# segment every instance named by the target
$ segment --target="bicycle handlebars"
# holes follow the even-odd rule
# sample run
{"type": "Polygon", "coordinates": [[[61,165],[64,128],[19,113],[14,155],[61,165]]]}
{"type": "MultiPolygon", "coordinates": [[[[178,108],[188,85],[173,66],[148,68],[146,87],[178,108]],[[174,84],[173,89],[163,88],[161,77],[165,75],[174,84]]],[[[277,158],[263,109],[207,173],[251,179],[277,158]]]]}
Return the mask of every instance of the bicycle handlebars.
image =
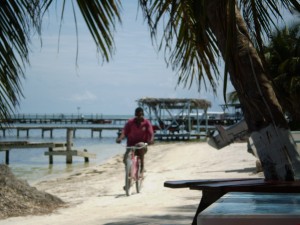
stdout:
{"type": "Polygon", "coordinates": [[[131,150],[135,150],[142,149],[148,146],[148,144],[146,143],[141,142],[139,143],[135,146],[127,146],[126,149],[131,150]]]}

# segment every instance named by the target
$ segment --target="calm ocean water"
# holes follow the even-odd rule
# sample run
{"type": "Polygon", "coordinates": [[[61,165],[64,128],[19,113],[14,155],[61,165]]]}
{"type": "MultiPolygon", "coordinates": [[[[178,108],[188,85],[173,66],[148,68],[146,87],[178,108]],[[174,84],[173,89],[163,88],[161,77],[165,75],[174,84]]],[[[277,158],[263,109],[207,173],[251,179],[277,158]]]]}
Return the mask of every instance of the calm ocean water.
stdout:
{"type": "MultiPolygon", "coordinates": [[[[102,136],[100,139],[97,133],[94,134],[94,138],[91,138],[91,134],[90,130],[76,130],[76,138],[73,138],[73,145],[72,149],[79,150],[87,149],[88,152],[96,154],[96,159],[90,159],[89,163],[85,163],[83,157],[73,157],[73,163],[66,165],[66,156],[53,156],[54,165],[49,165],[49,157],[44,155],[44,152],[48,151],[48,148],[18,149],[14,149],[10,151],[10,162],[9,166],[17,177],[27,180],[29,182],[35,182],[50,177],[54,177],[64,173],[71,172],[77,169],[101,164],[106,160],[116,155],[124,152],[124,146],[114,143],[117,136],[117,131],[113,130],[114,131],[104,130],[102,132],[102,136]]],[[[11,132],[6,132],[6,137],[0,136],[0,141],[18,141],[41,142],[66,142],[66,130],[53,130],[53,138],[48,137],[51,136],[46,132],[44,138],[41,138],[41,130],[30,130],[28,139],[26,136],[26,132],[20,132],[20,137],[16,139],[16,131],[12,130],[11,132]]],[[[0,150],[0,163],[5,163],[5,153],[0,150]]]]}

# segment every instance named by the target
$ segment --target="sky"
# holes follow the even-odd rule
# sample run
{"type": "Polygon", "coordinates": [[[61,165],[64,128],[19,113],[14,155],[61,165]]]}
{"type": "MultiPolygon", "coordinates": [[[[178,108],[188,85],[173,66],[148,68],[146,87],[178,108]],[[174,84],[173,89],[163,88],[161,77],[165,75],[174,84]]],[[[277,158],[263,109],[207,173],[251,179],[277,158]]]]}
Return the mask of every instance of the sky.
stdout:
{"type": "Polygon", "coordinates": [[[221,111],[219,105],[224,103],[223,98],[221,80],[218,92],[218,97],[214,96],[212,90],[203,88],[199,92],[196,84],[189,89],[177,84],[177,73],[168,68],[164,60],[163,52],[159,52],[153,47],[147,25],[143,20],[141,12],[137,9],[137,1],[123,1],[122,25],[117,27],[115,37],[116,50],[110,62],[104,64],[101,58],[80,14],[77,14],[79,33],[78,61],[76,64],[76,51],[77,47],[75,25],[70,5],[67,5],[67,11],[63,22],[61,34],[59,36],[60,8],[54,8],[46,15],[43,26],[42,43],[36,34],[32,41],[30,57],[30,66],[26,68],[25,79],[21,81],[24,98],[21,99],[17,113],[48,114],[58,113],[75,114],[131,115],[137,106],[136,100],[144,97],[167,98],[196,98],[210,100],[213,106],[208,111],[221,111]]]}

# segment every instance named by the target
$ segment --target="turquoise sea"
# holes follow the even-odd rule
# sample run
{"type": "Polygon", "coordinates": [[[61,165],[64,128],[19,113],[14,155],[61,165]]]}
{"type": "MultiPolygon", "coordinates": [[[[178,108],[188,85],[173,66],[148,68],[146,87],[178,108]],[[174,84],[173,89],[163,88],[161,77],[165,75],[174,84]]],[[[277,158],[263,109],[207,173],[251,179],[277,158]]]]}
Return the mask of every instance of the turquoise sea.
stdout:
{"type": "MultiPolygon", "coordinates": [[[[125,150],[123,145],[117,144],[115,142],[117,135],[116,131],[103,130],[101,139],[96,133],[92,139],[90,130],[78,130],[76,133],[76,138],[73,138],[73,145],[72,149],[79,150],[87,149],[88,152],[96,154],[96,159],[91,158],[88,164],[84,162],[84,158],[75,156],[72,164],[66,164],[66,156],[53,156],[53,165],[49,165],[49,157],[43,154],[49,149],[45,148],[21,149],[16,149],[10,150],[9,161],[9,166],[15,175],[20,178],[27,180],[29,183],[38,181],[50,177],[57,176],[64,173],[71,172],[77,169],[101,164],[106,160],[118,154],[122,154],[125,150]]],[[[28,139],[25,133],[21,133],[17,139],[15,130],[12,130],[6,133],[5,137],[0,136],[0,141],[17,141],[40,142],[66,142],[66,130],[53,130],[53,138],[47,137],[46,133],[44,138],[41,137],[41,130],[30,130],[28,139]]],[[[0,163],[5,163],[5,152],[0,151],[0,163]]]]}

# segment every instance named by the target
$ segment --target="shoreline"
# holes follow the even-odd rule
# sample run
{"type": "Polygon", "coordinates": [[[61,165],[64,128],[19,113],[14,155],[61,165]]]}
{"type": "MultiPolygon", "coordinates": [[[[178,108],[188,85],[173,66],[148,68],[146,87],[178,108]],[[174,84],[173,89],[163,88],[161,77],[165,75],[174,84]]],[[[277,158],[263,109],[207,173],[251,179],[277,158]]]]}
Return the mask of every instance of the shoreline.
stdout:
{"type": "MultiPolygon", "coordinates": [[[[105,163],[105,161],[114,156],[123,152],[124,151],[124,147],[115,143],[115,138],[111,137],[107,137],[100,139],[80,138],[74,139],[74,149],[80,150],[87,149],[89,152],[97,155],[95,159],[91,158],[89,163],[85,163],[83,157],[75,156],[73,158],[73,164],[66,164],[66,156],[54,156],[54,161],[53,165],[49,164],[49,157],[44,155],[47,150],[46,148],[36,149],[13,149],[10,155],[11,159],[9,166],[17,177],[21,179],[26,180],[30,183],[35,183],[48,177],[54,177],[58,176],[63,173],[68,173],[84,168],[89,167],[93,167],[105,163]]],[[[29,139],[33,142],[46,141],[49,139],[34,138],[36,139],[29,139]]],[[[3,162],[4,153],[0,158],[3,162]]],[[[54,140],[60,140],[58,137],[54,140]]]]}
{"type": "Polygon", "coordinates": [[[38,216],[17,217],[0,220],[0,224],[63,224],[67,225],[82,224],[96,225],[103,224],[190,224],[200,200],[201,192],[185,189],[171,189],[163,187],[163,182],[169,180],[192,179],[229,178],[254,177],[262,177],[261,173],[257,175],[255,165],[256,158],[247,151],[246,143],[238,143],[232,144],[220,150],[216,150],[204,142],[174,142],[163,144],[159,143],[149,146],[146,158],[146,171],[144,185],[141,193],[127,197],[123,189],[124,181],[124,166],[122,162],[123,153],[106,160],[103,164],[81,169],[62,176],[35,183],[34,186],[39,190],[45,191],[60,198],[67,203],[68,207],[60,208],[51,214],[38,216]]]}

